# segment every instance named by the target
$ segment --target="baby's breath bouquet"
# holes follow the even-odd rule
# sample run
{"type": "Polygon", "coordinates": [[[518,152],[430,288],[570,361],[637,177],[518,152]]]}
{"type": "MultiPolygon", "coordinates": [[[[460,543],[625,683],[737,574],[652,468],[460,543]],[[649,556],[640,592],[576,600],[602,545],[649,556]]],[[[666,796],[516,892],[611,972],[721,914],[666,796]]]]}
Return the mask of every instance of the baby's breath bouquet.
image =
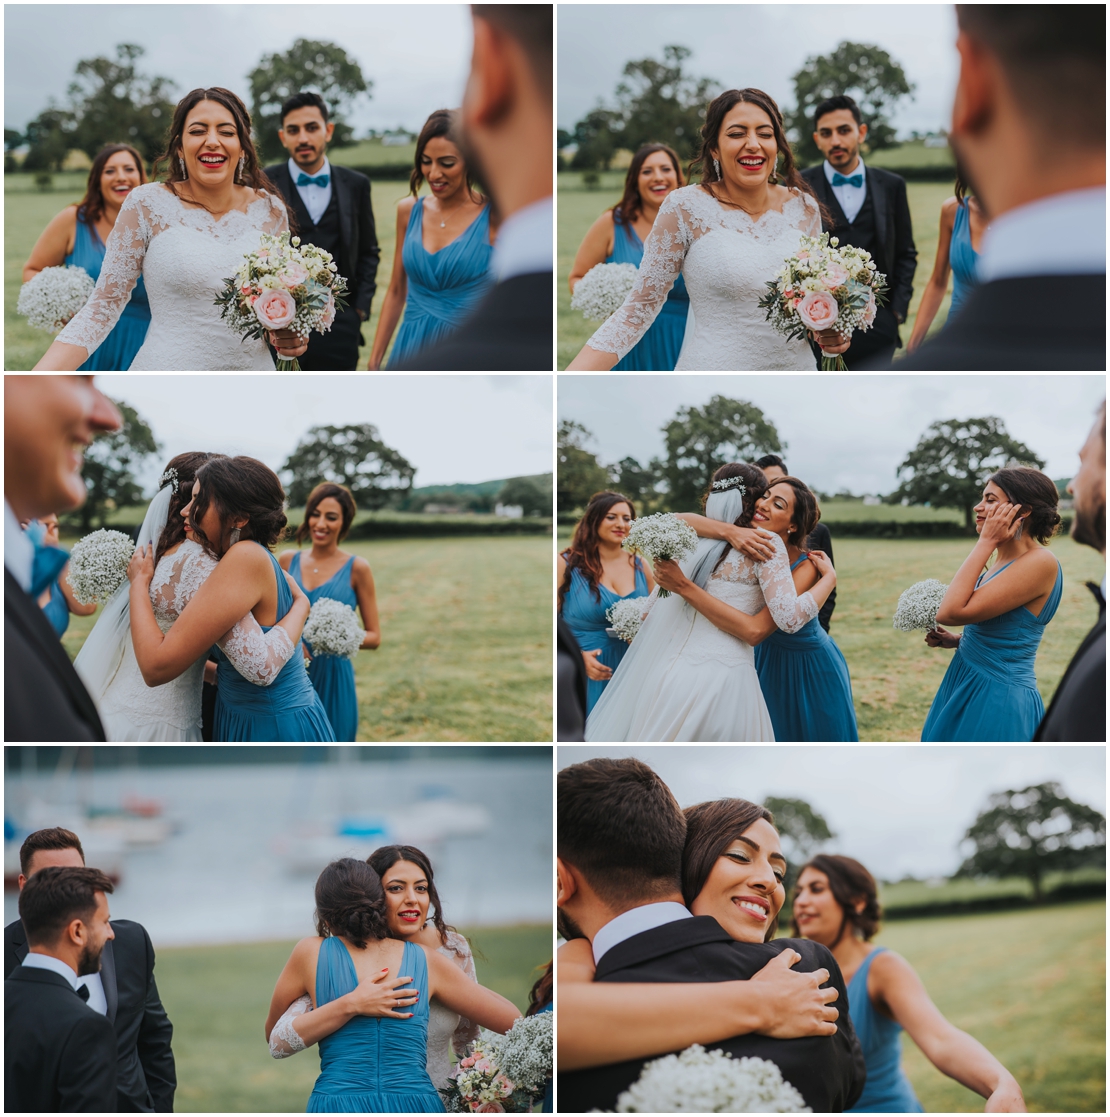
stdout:
{"type": "Polygon", "coordinates": [[[635,283],[639,269],[634,265],[626,263],[600,263],[591,268],[576,284],[571,300],[571,308],[581,312],[585,318],[603,321],[609,318],[622,304],[635,283]]]}
{"type": "MultiPolygon", "coordinates": [[[[347,282],[338,272],[332,254],[285,232],[280,234],[262,234],[259,247],[244,258],[234,277],[227,278],[215,301],[230,329],[245,338],[263,338],[267,331],[291,329],[305,339],[313,329],[321,333],[330,332],[337,310],[346,307],[347,282]]],[[[277,358],[276,371],[300,371],[299,361],[277,358]]]]}
{"type": "Polygon", "coordinates": [[[908,632],[922,629],[936,631],[937,613],[948,586],[936,579],[929,579],[914,584],[900,594],[893,620],[893,628],[908,632]]]}
{"type": "MultiPolygon", "coordinates": [[[[822,232],[818,237],[802,236],[797,254],[787,259],[776,278],[767,282],[768,292],[759,302],[773,328],[790,339],[806,339],[807,330],[819,331],[835,329],[847,337],[855,330],[865,332],[872,327],[879,302],[885,302],[886,281],[867,251],[850,245],[840,247],[838,238],[822,232]]],[[[843,370],[847,367],[842,356],[825,354],[822,359],[822,371],[843,370]]]]}
{"type": "MultiPolygon", "coordinates": [[[[679,561],[694,553],[698,545],[698,537],[692,528],[671,513],[659,513],[634,520],[623,543],[624,550],[645,556],[653,563],[658,560],[679,561]]],[[[669,596],[669,591],[659,587],[659,598],[669,596]]]]}
{"type": "Polygon", "coordinates": [[[84,605],[105,602],[127,579],[127,568],[135,550],[135,545],[129,536],[119,531],[100,529],[81,538],[71,549],[67,578],[74,591],[77,601],[84,605]]]}
{"type": "Polygon", "coordinates": [[[647,597],[624,598],[613,604],[605,613],[612,627],[607,629],[608,633],[628,643],[632,642],[644,619],[649,607],[647,597]]]}
{"type": "Polygon", "coordinates": [[[672,1054],[648,1062],[635,1083],[619,1096],[616,1111],[628,1113],[670,1112],[731,1113],[810,1113],[801,1094],[783,1078],[779,1066],[767,1060],[747,1057],[735,1058],[725,1052],[694,1045],[679,1054],[672,1054]]]}
{"type": "Polygon", "coordinates": [[[20,288],[17,304],[17,312],[26,318],[31,327],[56,334],[85,306],[96,285],[84,268],[77,266],[55,266],[45,268],[20,288]]]}
{"type": "Polygon", "coordinates": [[[324,597],[316,601],[311,607],[309,617],[305,624],[302,636],[311,646],[313,655],[331,655],[353,659],[357,653],[365,636],[354,610],[342,602],[324,597]]]}
{"type": "Polygon", "coordinates": [[[459,1061],[451,1074],[448,1086],[440,1091],[447,1112],[529,1112],[544,1092],[546,1081],[552,1072],[553,1014],[546,1012],[516,1020],[510,1032],[502,1036],[484,1031],[472,1046],[471,1053],[459,1061]]]}

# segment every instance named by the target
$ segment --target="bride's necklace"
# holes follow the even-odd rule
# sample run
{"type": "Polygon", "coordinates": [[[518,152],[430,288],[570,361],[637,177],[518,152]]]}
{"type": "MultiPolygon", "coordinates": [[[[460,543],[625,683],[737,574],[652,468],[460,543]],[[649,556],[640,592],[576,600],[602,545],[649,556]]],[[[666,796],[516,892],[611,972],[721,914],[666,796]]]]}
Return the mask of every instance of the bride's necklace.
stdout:
{"type": "Polygon", "coordinates": [[[750,217],[756,219],[762,216],[772,208],[769,199],[766,207],[758,212],[753,212],[741,203],[737,202],[726,196],[722,197],[713,191],[714,198],[723,204],[735,207],[746,213],[750,217]]]}

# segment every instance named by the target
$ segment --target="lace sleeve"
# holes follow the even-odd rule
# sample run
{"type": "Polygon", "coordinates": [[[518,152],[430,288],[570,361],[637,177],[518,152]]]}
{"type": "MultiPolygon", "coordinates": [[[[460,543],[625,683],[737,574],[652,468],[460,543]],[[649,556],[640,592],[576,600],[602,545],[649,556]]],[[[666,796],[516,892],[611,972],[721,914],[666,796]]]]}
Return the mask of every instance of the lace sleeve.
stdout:
{"type": "Polygon", "coordinates": [[[804,193],[799,196],[803,204],[803,214],[798,227],[803,234],[809,236],[817,236],[822,232],[820,210],[818,204],[814,198],[804,193]]]}
{"type": "Polygon", "coordinates": [[[294,1018],[311,1010],[311,998],[305,994],[292,1003],[272,1029],[269,1042],[269,1050],[274,1059],[286,1058],[306,1049],[306,1044],[293,1026],[294,1018]]]}
{"type": "Polygon", "coordinates": [[[644,250],[636,282],[623,304],[589,339],[588,346],[599,352],[616,353],[621,359],[634,347],[647,331],[658,314],[681,270],[691,242],[690,229],[673,194],[665,199],[644,245],[644,250]]]}
{"type": "Polygon", "coordinates": [[[276,625],[264,633],[253,615],[248,612],[218,644],[236,671],[248,681],[259,686],[270,686],[295,652],[295,646],[285,630],[276,625]]]}
{"type": "MultiPolygon", "coordinates": [[[[448,931],[446,949],[451,952],[453,962],[473,981],[477,983],[476,967],[471,949],[465,937],[453,931],[448,931]]],[[[462,1016],[452,1036],[452,1046],[455,1053],[459,1058],[465,1057],[473,1041],[477,1039],[479,1032],[479,1025],[462,1016]]]]}
{"type": "Polygon", "coordinates": [[[267,196],[270,202],[270,210],[262,226],[262,232],[275,235],[288,231],[290,227],[286,205],[280,198],[271,197],[267,196]]]}
{"type": "Polygon", "coordinates": [[[136,190],[124,202],[114,226],[106,241],[106,251],[96,287],[85,306],[66,326],[57,337],[57,341],[85,348],[90,356],[99,347],[118,321],[142,270],[143,261],[152,236],[152,222],[141,197],[135,197],[136,190]]]}
{"type": "Polygon", "coordinates": [[[758,580],[766,602],[777,627],[788,633],[795,633],[818,614],[818,608],[811,594],[807,591],[799,596],[793,581],[785,545],[776,535],[773,539],[775,554],[771,559],[756,565],[758,580]]]}

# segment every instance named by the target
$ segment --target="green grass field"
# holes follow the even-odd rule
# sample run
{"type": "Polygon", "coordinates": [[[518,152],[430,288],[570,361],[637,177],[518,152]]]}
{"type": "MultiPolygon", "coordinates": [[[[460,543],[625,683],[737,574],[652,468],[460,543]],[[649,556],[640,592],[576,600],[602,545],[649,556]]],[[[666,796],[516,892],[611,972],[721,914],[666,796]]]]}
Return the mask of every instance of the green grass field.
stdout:
{"type": "Polygon", "coordinates": [[[898,504],[866,505],[860,500],[833,499],[821,502],[821,519],[827,523],[846,522],[944,522],[963,523],[963,515],[959,510],[950,508],[937,508],[914,505],[905,506],[898,504]]]}
{"type": "MultiPolygon", "coordinates": [[[[279,1062],[270,1056],[263,1032],[274,984],[294,945],[291,941],[221,946],[158,949],[155,974],[162,1000],[174,1027],[173,1045],[178,1077],[175,1110],[198,1112],[303,1112],[319,1069],[319,1055],[314,1048],[279,1062]]],[[[525,1009],[532,982],[552,955],[552,929],[541,924],[465,931],[475,950],[479,980],[525,1009]]]]}
{"type": "MultiPolygon", "coordinates": [[[[383,638],[379,650],[358,652],[355,671],[360,713],[359,741],[551,741],[551,700],[550,539],[543,536],[513,536],[490,539],[475,537],[421,540],[405,539],[345,543],[344,548],[367,559],[375,576],[383,638]]],[[[70,656],[75,657],[98,614],[87,618],[73,617],[63,642],[70,656]]]]}
{"type": "MultiPolygon", "coordinates": [[[[880,885],[880,901],[885,912],[895,911],[900,908],[1006,898],[1032,899],[1033,891],[1030,881],[1024,877],[1008,877],[998,879],[954,878],[933,882],[918,880],[906,880],[880,885]]],[[[1063,885],[1106,883],[1105,869],[1091,868],[1046,874],[1041,885],[1046,893],[1063,885]]]]}
{"type": "MultiPolygon", "coordinates": [[[[562,371],[588,340],[599,324],[584,319],[580,312],[571,310],[568,277],[579,246],[592,222],[607,208],[620,200],[625,173],[613,171],[601,174],[599,188],[590,191],[582,183],[582,175],[577,172],[563,172],[558,176],[557,243],[557,285],[558,331],[557,368],[562,371]]],[[[951,184],[908,182],[907,189],[918,259],[914,282],[914,292],[907,321],[902,328],[903,345],[908,342],[924,289],[931,274],[937,246],[941,203],[953,194],[951,184]]],[[[950,298],[950,288],[932,326],[933,331],[940,328],[946,320],[950,298]]],[[[922,152],[937,150],[920,148],[922,152]]]]}

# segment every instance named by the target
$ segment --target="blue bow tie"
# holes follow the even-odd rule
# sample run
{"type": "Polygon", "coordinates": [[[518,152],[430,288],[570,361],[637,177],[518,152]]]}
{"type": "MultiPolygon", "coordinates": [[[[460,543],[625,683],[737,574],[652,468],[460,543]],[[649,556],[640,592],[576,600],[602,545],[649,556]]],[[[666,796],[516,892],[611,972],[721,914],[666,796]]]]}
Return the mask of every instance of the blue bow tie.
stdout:
{"type": "Polygon", "coordinates": [[[327,188],[329,181],[329,175],[326,173],[313,177],[309,176],[302,172],[299,176],[296,184],[299,188],[308,185],[314,185],[323,188],[327,188]]]}
{"type": "Polygon", "coordinates": [[[45,545],[42,541],[44,534],[44,527],[34,520],[25,533],[34,546],[34,552],[31,581],[30,596],[36,598],[56,580],[69,558],[68,553],[62,549],[45,545]]]}
{"type": "Polygon", "coordinates": [[[862,186],[864,177],[862,173],[858,173],[851,176],[844,176],[838,172],[834,172],[832,183],[834,187],[845,185],[850,185],[857,188],[862,186]]]}

